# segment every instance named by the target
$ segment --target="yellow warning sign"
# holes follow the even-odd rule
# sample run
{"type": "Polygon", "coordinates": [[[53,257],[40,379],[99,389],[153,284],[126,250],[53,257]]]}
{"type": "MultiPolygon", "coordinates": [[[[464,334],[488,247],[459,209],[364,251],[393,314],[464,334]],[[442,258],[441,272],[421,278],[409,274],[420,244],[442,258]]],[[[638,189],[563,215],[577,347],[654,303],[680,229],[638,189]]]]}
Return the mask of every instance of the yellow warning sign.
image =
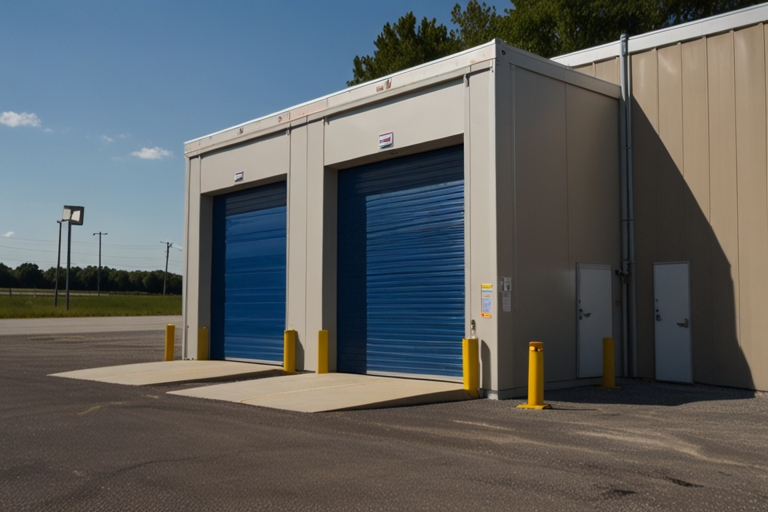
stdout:
{"type": "Polygon", "coordinates": [[[493,288],[493,284],[481,284],[481,318],[491,318],[492,316],[491,312],[492,310],[493,288]]]}

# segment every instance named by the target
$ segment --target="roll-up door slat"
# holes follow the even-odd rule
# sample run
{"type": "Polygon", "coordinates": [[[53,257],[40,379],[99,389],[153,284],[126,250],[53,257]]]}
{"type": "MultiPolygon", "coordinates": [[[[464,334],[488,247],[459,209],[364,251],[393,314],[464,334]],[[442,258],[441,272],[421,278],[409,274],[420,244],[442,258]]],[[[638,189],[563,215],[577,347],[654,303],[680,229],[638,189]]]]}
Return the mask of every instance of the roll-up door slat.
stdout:
{"type": "Polygon", "coordinates": [[[384,372],[459,377],[461,373],[461,339],[464,334],[465,283],[464,274],[464,210],[463,147],[458,146],[339,172],[338,271],[338,371],[359,373],[384,372]]]}
{"type": "Polygon", "coordinates": [[[217,197],[214,201],[214,220],[211,340],[211,357],[217,359],[245,359],[280,362],[283,357],[283,334],[285,327],[286,274],[286,186],[284,182],[217,197]]]}

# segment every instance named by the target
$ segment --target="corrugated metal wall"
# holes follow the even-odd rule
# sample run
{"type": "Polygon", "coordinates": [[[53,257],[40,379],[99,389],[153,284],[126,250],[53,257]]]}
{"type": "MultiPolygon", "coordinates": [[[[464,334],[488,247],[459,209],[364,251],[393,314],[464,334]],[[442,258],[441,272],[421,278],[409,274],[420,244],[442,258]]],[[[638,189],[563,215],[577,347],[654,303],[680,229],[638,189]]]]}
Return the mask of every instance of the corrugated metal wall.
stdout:
{"type": "MultiPolygon", "coordinates": [[[[690,260],[694,377],[697,382],[768,390],[768,201],[766,89],[767,26],[759,24],[730,32],[631,54],[633,158],[636,232],[638,373],[644,377],[654,377],[654,343],[652,262],[690,260]]],[[[612,73],[616,59],[577,67],[578,71],[603,78],[618,84],[618,74],[612,73]]]]}

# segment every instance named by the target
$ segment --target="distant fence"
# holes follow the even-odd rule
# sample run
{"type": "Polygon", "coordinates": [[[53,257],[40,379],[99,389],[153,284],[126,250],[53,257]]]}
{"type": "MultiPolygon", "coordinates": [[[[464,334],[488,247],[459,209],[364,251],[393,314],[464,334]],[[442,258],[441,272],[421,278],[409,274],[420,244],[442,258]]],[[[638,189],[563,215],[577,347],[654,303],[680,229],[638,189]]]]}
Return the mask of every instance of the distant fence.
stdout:
{"type": "MultiPolygon", "coordinates": [[[[47,297],[53,297],[55,293],[55,290],[47,289],[30,289],[8,288],[0,288],[0,295],[12,296],[17,295],[22,296],[47,297]]],[[[70,290],[70,296],[97,296],[98,294],[96,291],[70,290]]],[[[65,291],[63,290],[59,290],[59,295],[64,297],[65,291]]],[[[102,290],[101,295],[103,296],[111,294],[102,290]]]]}

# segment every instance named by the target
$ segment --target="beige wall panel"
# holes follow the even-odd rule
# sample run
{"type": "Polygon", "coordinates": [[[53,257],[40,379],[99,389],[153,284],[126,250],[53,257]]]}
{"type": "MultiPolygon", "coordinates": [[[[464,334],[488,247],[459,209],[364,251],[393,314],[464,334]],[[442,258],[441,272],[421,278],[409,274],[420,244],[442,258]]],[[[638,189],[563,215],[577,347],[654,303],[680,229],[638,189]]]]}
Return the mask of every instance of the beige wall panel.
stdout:
{"type": "MultiPolygon", "coordinates": [[[[515,245],[514,240],[515,204],[513,162],[514,158],[514,122],[512,110],[513,106],[514,90],[512,81],[513,69],[511,65],[500,64],[496,69],[495,75],[496,105],[495,131],[496,169],[496,191],[497,255],[498,275],[515,279],[515,245]]],[[[522,356],[515,351],[514,339],[516,299],[510,291],[512,303],[510,312],[505,312],[502,308],[498,308],[497,324],[498,328],[498,370],[500,390],[514,388],[513,370],[515,358],[522,356]]],[[[498,290],[497,297],[503,301],[502,292],[498,290]]]]}
{"type": "Polygon", "coordinates": [[[619,68],[619,58],[609,60],[595,63],[595,77],[618,85],[620,83],[619,68]]]}
{"type": "Polygon", "coordinates": [[[658,132],[665,150],[658,154],[657,187],[657,206],[658,210],[657,229],[658,242],[657,249],[657,261],[680,261],[685,259],[685,218],[684,193],[686,186],[682,175],[683,167],[682,70],[680,44],[658,50],[658,84],[659,89],[658,124],[658,132]]]}
{"type": "Polygon", "coordinates": [[[573,68],[574,70],[587,75],[595,77],[595,67],[594,63],[590,63],[585,65],[579,66],[573,68]]]}
{"type": "Polygon", "coordinates": [[[199,235],[200,215],[200,158],[190,159],[190,164],[187,179],[187,196],[186,222],[188,227],[185,237],[184,247],[185,263],[184,283],[185,291],[183,313],[185,324],[183,354],[188,358],[196,358],[199,320],[199,284],[200,264],[199,255],[200,239],[199,235]]]}
{"type": "Polygon", "coordinates": [[[707,39],[709,118],[710,198],[710,224],[713,232],[712,249],[712,328],[713,332],[712,361],[704,363],[708,366],[704,371],[711,375],[713,384],[727,384],[731,378],[724,369],[733,367],[735,372],[741,373],[747,368],[738,343],[739,266],[738,261],[738,199],[736,165],[736,123],[734,73],[733,35],[728,33],[707,39]]]}
{"type": "Polygon", "coordinates": [[[655,361],[653,310],[653,282],[652,265],[657,259],[657,182],[658,156],[664,149],[656,131],[658,124],[658,86],[656,52],[653,50],[631,56],[633,97],[632,106],[633,167],[634,189],[636,260],[635,280],[636,284],[637,342],[637,365],[638,377],[655,378],[655,361]]]}
{"type": "MultiPolygon", "coordinates": [[[[323,122],[319,121],[307,125],[307,192],[306,215],[307,264],[306,283],[306,308],[305,361],[304,370],[317,371],[317,332],[324,329],[335,332],[324,320],[324,311],[329,308],[335,310],[335,299],[324,304],[324,286],[336,288],[335,276],[325,276],[324,271],[325,257],[323,249],[326,236],[335,242],[335,223],[331,226],[327,226],[326,204],[335,209],[335,196],[333,202],[326,201],[327,189],[324,177],[326,172],[323,165],[323,122]]],[[[335,368],[335,356],[331,360],[335,368]]]]}
{"type": "Polygon", "coordinates": [[[305,359],[306,345],[312,342],[306,330],[307,237],[307,127],[303,126],[290,131],[290,169],[287,182],[287,283],[286,328],[297,330],[296,369],[302,371],[305,367],[305,359]]]}
{"type": "Polygon", "coordinates": [[[482,389],[499,390],[498,359],[498,343],[497,317],[499,313],[498,300],[493,301],[492,318],[481,318],[481,284],[490,283],[497,287],[496,224],[495,142],[492,135],[492,128],[495,124],[494,81],[492,72],[483,72],[470,77],[468,92],[468,112],[465,151],[465,202],[465,229],[468,229],[469,247],[465,262],[469,279],[467,302],[469,306],[466,320],[475,319],[477,328],[477,336],[480,341],[481,385],[482,389]]]}
{"type": "MultiPolygon", "coordinates": [[[[575,269],[577,263],[596,264],[609,264],[614,269],[620,268],[621,258],[618,110],[619,105],[617,100],[572,86],[566,86],[568,221],[569,268],[575,269]]],[[[613,278],[613,336],[616,341],[617,376],[623,373],[623,346],[621,334],[621,308],[615,305],[615,300],[621,297],[620,280],[613,278]]],[[[578,323],[572,313],[574,326],[578,323]]],[[[574,275],[574,296],[576,296],[574,275]]]]}
{"type": "Polygon", "coordinates": [[[333,165],[381,152],[389,152],[402,148],[463,133],[464,129],[464,83],[459,80],[395,98],[331,118],[327,122],[325,137],[325,165],[333,165]],[[378,146],[378,135],[388,132],[394,132],[394,145],[382,151],[378,146]]]}
{"type": "Polygon", "coordinates": [[[516,257],[517,335],[514,376],[516,386],[526,386],[527,342],[532,341],[544,341],[546,354],[545,375],[547,382],[572,379],[576,377],[575,338],[575,270],[568,261],[568,245],[565,94],[565,84],[516,67],[514,80],[515,94],[515,129],[516,257]]]}
{"type": "Polygon", "coordinates": [[[290,158],[290,136],[281,131],[280,133],[240,145],[224,149],[205,155],[201,181],[201,193],[215,192],[220,193],[234,190],[234,172],[239,171],[244,171],[244,178],[243,182],[238,183],[238,187],[247,187],[247,184],[288,173],[290,158]]]}
{"type": "Polygon", "coordinates": [[[694,380],[698,382],[711,382],[713,375],[711,364],[713,353],[712,321],[713,315],[712,288],[712,251],[713,235],[709,222],[709,152],[706,39],[700,39],[682,45],[683,171],[687,186],[684,190],[686,260],[690,261],[691,321],[694,326],[692,333],[694,368],[694,380]]]}
{"type": "MultiPolygon", "coordinates": [[[[734,33],[737,155],[740,292],[740,339],[742,349],[752,369],[753,379],[761,371],[764,376],[767,365],[765,354],[766,336],[768,332],[768,240],[768,203],[766,177],[766,127],[765,52],[763,26],[755,26],[734,33]]],[[[763,381],[763,389],[768,388],[763,381]]]]}

